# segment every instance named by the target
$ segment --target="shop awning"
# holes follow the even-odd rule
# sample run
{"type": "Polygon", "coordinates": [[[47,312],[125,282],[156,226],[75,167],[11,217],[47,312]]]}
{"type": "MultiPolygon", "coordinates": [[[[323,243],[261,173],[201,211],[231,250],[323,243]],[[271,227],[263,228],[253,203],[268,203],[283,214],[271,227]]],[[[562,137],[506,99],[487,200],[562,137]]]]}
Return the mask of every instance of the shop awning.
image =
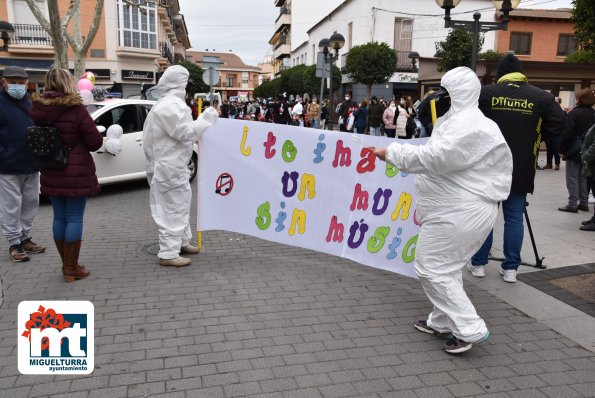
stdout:
{"type": "Polygon", "coordinates": [[[0,67],[3,71],[3,69],[8,66],[19,66],[23,68],[29,72],[41,72],[45,73],[50,69],[54,62],[54,59],[34,59],[12,58],[0,58],[0,67]]]}

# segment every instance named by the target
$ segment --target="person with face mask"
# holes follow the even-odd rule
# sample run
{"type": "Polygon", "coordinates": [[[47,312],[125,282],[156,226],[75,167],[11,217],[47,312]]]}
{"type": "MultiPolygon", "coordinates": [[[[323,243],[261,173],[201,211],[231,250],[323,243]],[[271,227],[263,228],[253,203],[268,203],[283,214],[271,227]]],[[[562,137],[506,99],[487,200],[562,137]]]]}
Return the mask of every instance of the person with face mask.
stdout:
{"type": "Polygon", "coordinates": [[[383,114],[384,131],[385,131],[387,137],[391,138],[395,138],[396,128],[394,124],[395,116],[397,113],[397,109],[394,100],[392,100],[389,105],[385,110],[383,114]]]}
{"type": "Polygon", "coordinates": [[[406,172],[415,174],[415,185],[418,197],[416,211],[421,228],[416,247],[415,270],[426,294],[434,306],[427,319],[415,321],[414,326],[419,331],[450,339],[442,346],[449,354],[460,354],[488,340],[489,333],[485,323],[480,317],[463,289],[462,270],[487,237],[497,219],[498,203],[508,197],[512,180],[512,154],[496,123],[484,116],[478,107],[481,85],[475,73],[467,67],[458,67],[447,72],[442,78],[441,85],[450,96],[450,108],[436,122],[433,133],[425,145],[416,146],[394,142],[387,148],[375,149],[375,155],[406,172]]]}
{"type": "Polygon", "coordinates": [[[338,113],[341,117],[343,122],[339,125],[340,131],[347,132],[347,127],[348,119],[351,113],[357,108],[357,104],[352,100],[351,93],[347,92],[344,97],[344,101],[339,107],[338,113]]]}
{"type": "Polygon", "coordinates": [[[181,267],[190,265],[191,259],[179,256],[182,254],[198,254],[198,248],[190,244],[192,233],[190,226],[190,210],[192,199],[192,192],[189,180],[190,172],[187,166],[193,152],[193,145],[218,118],[218,112],[212,107],[207,108],[196,121],[192,120],[190,110],[184,103],[185,90],[189,77],[189,71],[179,64],[166,69],[157,86],[162,98],[150,110],[143,127],[143,147],[147,163],[147,177],[150,187],[150,207],[152,216],[159,229],[159,265],[181,267]]]}
{"type": "Polygon", "coordinates": [[[9,66],[4,69],[0,94],[0,199],[0,226],[10,245],[9,252],[11,259],[16,262],[30,261],[28,254],[45,252],[46,248],[32,241],[30,235],[34,219],[37,213],[39,204],[40,176],[26,143],[27,128],[34,125],[29,115],[31,103],[26,95],[28,80],[27,72],[23,68],[16,66],[9,66]]]}

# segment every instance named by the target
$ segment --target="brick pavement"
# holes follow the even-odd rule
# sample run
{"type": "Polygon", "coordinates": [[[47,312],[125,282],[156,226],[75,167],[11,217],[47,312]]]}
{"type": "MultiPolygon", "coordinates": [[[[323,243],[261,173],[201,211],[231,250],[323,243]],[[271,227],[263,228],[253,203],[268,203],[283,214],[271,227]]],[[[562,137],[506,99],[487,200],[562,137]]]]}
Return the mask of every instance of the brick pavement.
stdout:
{"type": "Polygon", "coordinates": [[[0,273],[4,279],[5,301],[0,310],[0,398],[33,397],[71,398],[146,397],[156,398],[231,397],[303,398],[308,397],[405,397],[595,397],[595,355],[477,286],[468,286],[468,292],[493,333],[489,343],[456,358],[441,351],[441,341],[412,329],[412,321],[426,315],[431,308],[417,281],[334,257],[227,232],[204,233],[205,253],[194,257],[195,265],[182,269],[159,268],[155,257],[140,250],[156,238],[156,230],[148,211],[148,189],[144,183],[109,188],[88,202],[81,260],[92,272],[90,279],[66,285],[60,276],[57,251],[51,245],[51,207],[43,203],[36,222],[34,239],[49,246],[48,254],[35,255],[29,263],[15,264],[3,255],[0,260],[0,273]],[[17,369],[16,324],[18,302],[33,299],[91,300],[96,310],[96,369],[91,376],[21,376],[17,369]]]}

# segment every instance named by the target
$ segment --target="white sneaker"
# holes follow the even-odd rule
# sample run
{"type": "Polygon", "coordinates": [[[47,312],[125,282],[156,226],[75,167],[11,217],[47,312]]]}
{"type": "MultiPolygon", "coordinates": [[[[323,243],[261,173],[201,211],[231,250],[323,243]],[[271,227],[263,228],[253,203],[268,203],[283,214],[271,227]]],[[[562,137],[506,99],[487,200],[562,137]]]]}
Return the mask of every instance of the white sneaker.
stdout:
{"type": "Polygon", "coordinates": [[[481,278],[485,277],[485,266],[475,266],[470,263],[472,262],[468,262],[466,267],[468,271],[472,272],[471,273],[474,277],[481,278]]]}
{"type": "Polygon", "coordinates": [[[176,257],[172,259],[159,259],[159,265],[161,266],[165,266],[182,267],[187,266],[191,264],[191,259],[179,256],[176,257]]]}
{"type": "Polygon", "coordinates": [[[198,248],[199,247],[194,246],[190,244],[186,244],[181,247],[180,254],[188,254],[192,255],[193,254],[197,254],[200,252],[198,248]]]}
{"type": "Polygon", "coordinates": [[[506,282],[510,283],[514,283],[518,280],[516,279],[517,271],[515,270],[505,270],[501,268],[500,270],[500,274],[503,276],[503,280],[506,282]]]}
{"type": "Polygon", "coordinates": [[[588,199],[588,203],[590,204],[594,204],[595,202],[595,197],[592,195],[590,195],[588,199]]]}

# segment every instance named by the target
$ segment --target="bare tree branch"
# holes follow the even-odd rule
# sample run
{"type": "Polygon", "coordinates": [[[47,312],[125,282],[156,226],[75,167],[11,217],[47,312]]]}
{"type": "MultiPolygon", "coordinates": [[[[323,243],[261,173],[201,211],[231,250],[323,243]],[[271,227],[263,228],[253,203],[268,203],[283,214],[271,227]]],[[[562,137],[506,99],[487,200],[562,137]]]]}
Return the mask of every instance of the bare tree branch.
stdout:
{"type": "Polygon", "coordinates": [[[99,28],[104,1],[105,0],[98,0],[96,5],[94,17],[90,28],[86,38],[82,44],[82,49],[83,54],[87,54],[86,53],[94,39],[99,28]]]}
{"type": "Polygon", "coordinates": [[[66,14],[62,20],[62,26],[66,29],[75,11],[74,2],[74,1],[71,0],[69,7],[66,14]]]}
{"type": "MultiPolygon", "coordinates": [[[[31,11],[37,20],[44,29],[45,29],[49,34],[51,30],[50,23],[45,17],[45,16],[39,8],[36,3],[35,0],[25,0],[31,11]]],[[[48,7],[49,9],[49,5],[48,3],[48,7]]]]}

